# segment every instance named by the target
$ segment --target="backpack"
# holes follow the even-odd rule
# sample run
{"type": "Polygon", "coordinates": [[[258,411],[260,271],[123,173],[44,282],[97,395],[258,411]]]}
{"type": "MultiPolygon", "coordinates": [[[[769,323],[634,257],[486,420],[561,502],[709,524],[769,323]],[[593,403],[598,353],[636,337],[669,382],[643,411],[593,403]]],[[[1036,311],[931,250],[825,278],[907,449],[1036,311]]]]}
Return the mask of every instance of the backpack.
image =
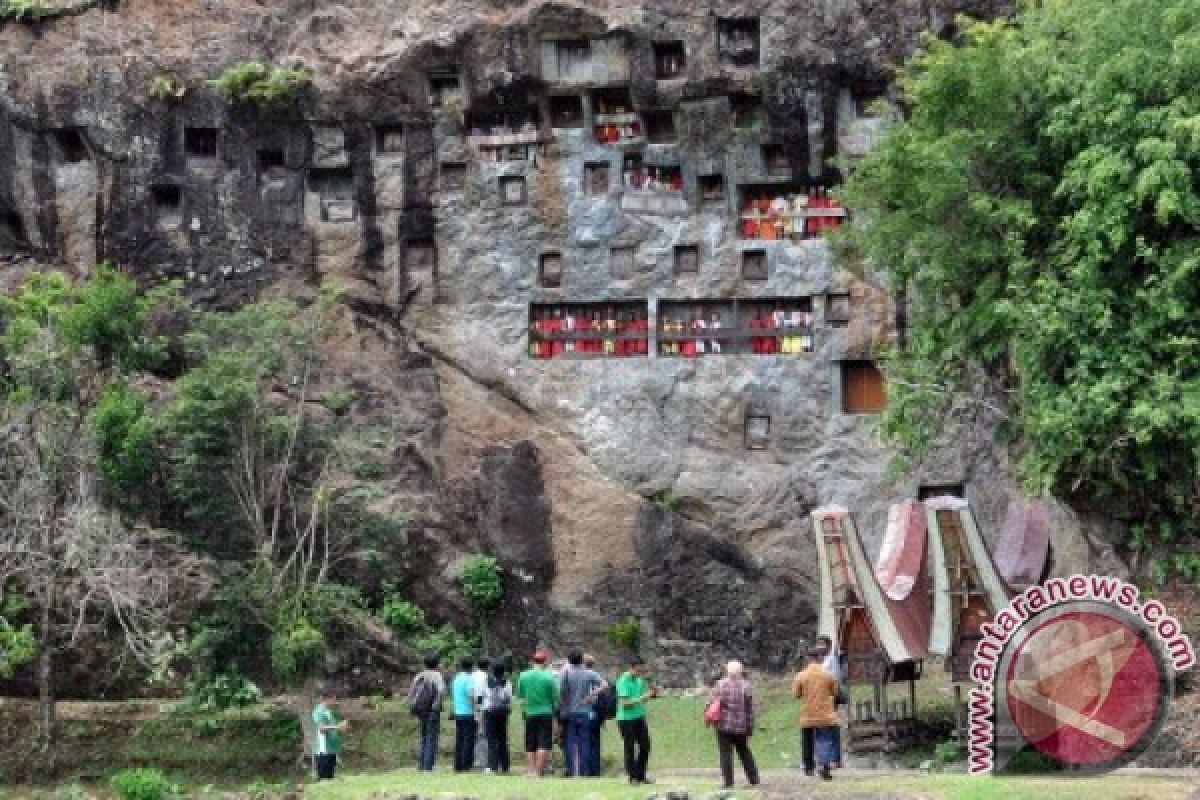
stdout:
{"type": "Polygon", "coordinates": [[[617,709],[617,704],[615,690],[613,686],[609,686],[597,693],[593,708],[598,718],[602,721],[610,720],[616,717],[617,709]]]}
{"type": "Polygon", "coordinates": [[[505,682],[500,684],[489,687],[485,705],[486,709],[493,712],[506,712],[510,710],[512,702],[512,694],[505,682]]]}
{"type": "Polygon", "coordinates": [[[415,681],[408,701],[411,714],[415,716],[425,716],[434,711],[439,697],[439,692],[435,684],[427,678],[419,675],[415,681]]]}

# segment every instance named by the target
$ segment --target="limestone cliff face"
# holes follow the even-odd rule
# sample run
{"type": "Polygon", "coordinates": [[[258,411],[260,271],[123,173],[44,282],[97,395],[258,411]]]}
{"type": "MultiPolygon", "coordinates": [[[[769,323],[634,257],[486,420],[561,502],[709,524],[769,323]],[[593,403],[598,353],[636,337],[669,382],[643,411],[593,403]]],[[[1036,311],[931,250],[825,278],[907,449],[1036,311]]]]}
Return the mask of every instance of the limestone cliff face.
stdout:
{"type": "MultiPolygon", "coordinates": [[[[1004,13],[1009,3],[953,0],[751,0],[548,3],[259,0],[127,0],[56,21],[0,28],[0,248],[32,251],[84,273],[99,259],[125,264],[147,282],[180,278],[197,301],[228,307],[264,292],[310,292],[314,286],[341,286],[349,309],[332,377],[357,391],[355,414],[390,436],[390,505],[416,514],[408,539],[394,548],[391,568],[438,617],[465,611],[448,587],[464,554],[485,549],[503,558],[512,591],[497,631],[516,645],[600,640],[618,617],[643,616],[665,667],[681,682],[695,679],[695,667],[734,651],[756,664],[783,668],[814,624],[814,564],[808,511],[832,501],[855,509],[870,543],[879,541],[888,505],[926,485],[963,485],[986,531],[996,531],[1007,500],[1017,492],[1010,463],[985,426],[949,443],[914,476],[895,479],[868,414],[846,414],[842,363],[868,360],[874,346],[895,336],[897,310],[886,287],[839,270],[822,238],[746,236],[739,217],[751,198],[835,185],[845,161],[866,150],[884,122],[870,115],[869,100],[887,95],[890,74],[926,31],[947,32],[957,12],[1004,13]],[[691,359],[656,354],[620,358],[531,358],[531,318],[564,311],[642,310],[654,331],[698,300],[729,315],[735,298],[743,309],[784,303],[812,324],[811,352],[782,355],[728,352],[691,359]],[[316,83],[284,107],[268,110],[225,103],[206,83],[232,64],[251,59],[311,67],[316,83]],[[147,95],[157,75],[187,90],[171,101],[147,95]],[[634,187],[627,173],[658,178],[658,192],[634,187]]],[[[1103,544],[1065,507],[1057,507],[1056,570],[1084,568],[1103,544]]]]}

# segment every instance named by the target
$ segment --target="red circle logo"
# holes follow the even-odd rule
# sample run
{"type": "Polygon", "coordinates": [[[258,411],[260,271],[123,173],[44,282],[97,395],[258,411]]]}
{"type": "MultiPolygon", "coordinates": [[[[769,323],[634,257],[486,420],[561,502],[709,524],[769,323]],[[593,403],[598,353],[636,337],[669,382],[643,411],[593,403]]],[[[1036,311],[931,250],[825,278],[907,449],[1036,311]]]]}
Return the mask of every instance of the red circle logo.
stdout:
{"type": "Polygon", "coordinates": [[[1136,747],[1154,724],[1163,700],[1161,666],[1138,632],[1113,616],[1094,611],[1072,611],[1040,624],[1021,642],[1006,675],[1007,702],[1011,717],[1022,737],[1040,751],[1070,765],[1093,766],[1109,762],[1136,747]]]}

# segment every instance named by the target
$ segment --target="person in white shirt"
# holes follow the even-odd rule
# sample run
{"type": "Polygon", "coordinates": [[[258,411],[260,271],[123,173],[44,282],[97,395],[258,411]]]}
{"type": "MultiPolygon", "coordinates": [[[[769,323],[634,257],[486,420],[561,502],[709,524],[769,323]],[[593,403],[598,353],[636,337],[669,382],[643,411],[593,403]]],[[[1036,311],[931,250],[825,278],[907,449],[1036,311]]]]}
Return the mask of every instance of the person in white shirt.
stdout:
{"type": "Polygon", "coordinates": [[[487,656],[482,656],[476,660],[476,668],[472,674],[474,706],[476,710],[477,732],[473,765],[475,769],[486,769],[488,764],[487,740],[483,722],[483,705],[488,689],[491,661],[487,656]]]}

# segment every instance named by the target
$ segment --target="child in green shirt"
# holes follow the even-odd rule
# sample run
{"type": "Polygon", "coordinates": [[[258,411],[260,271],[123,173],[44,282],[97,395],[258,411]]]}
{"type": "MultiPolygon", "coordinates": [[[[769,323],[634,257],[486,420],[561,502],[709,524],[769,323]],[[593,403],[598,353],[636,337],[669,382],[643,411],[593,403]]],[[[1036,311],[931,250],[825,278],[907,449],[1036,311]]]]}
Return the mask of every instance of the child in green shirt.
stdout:
{"type": "Polygon", "coordinates": [[[313,752],[316,764],[317,780],[333,780],[338,754],[341,748],[341,735],[347,728],[347,721],[339,719],[336,713],[336,696],[332,689],[326,688],[321,693],[319,702],[312,712],[312,719],[315,728],[313,752]]]}

